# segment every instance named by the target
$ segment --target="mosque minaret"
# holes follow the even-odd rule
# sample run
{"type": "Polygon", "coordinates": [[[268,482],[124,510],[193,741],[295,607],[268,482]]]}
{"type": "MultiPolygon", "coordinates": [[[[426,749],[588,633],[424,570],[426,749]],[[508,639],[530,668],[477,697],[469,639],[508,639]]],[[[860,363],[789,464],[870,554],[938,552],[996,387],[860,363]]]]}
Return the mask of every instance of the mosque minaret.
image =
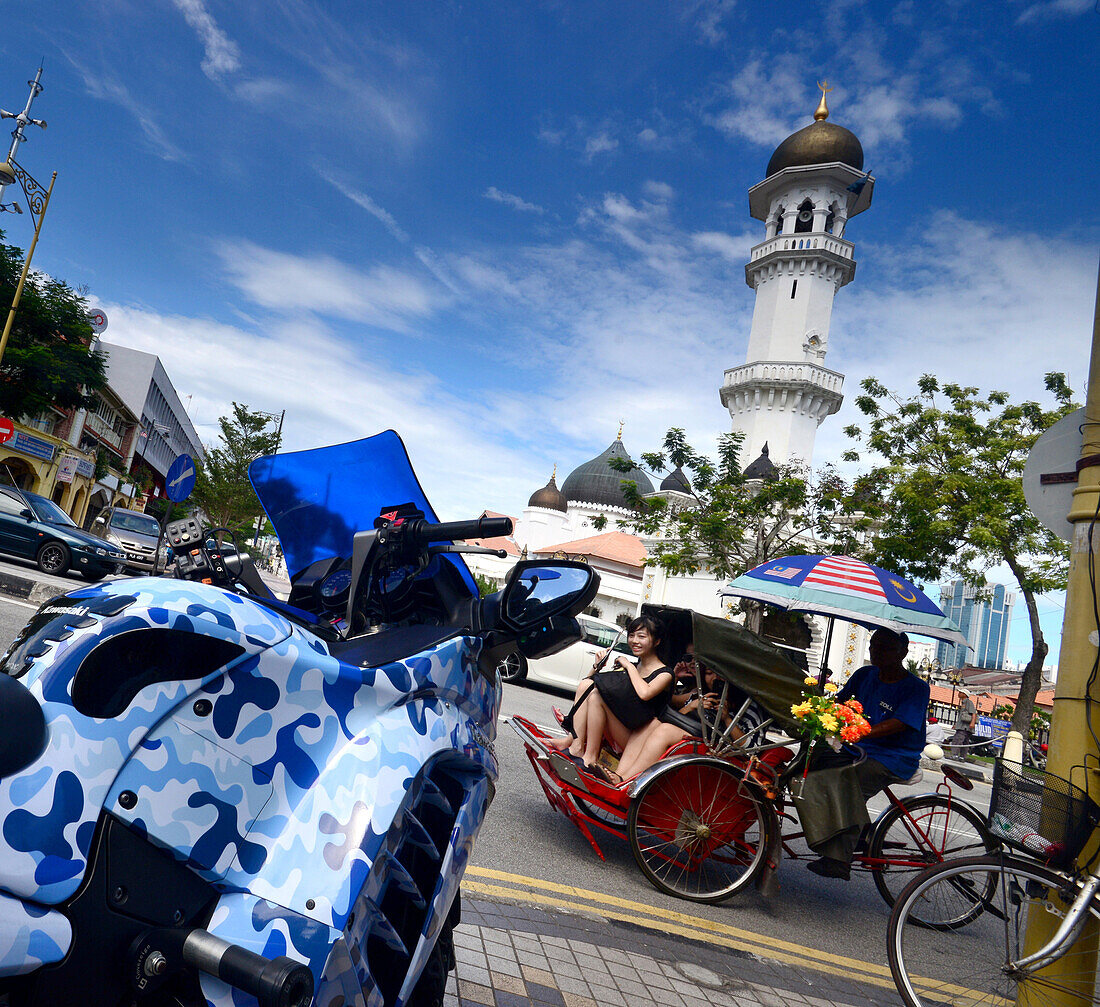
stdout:
{"type": "Polygon", "coordinates": [[[863,147],[851,131],[830,121],[826,100],[827,85],[820,85],[823,94],[812,123],[785,139],[772,154],[764,180],[749,189],[750,215],[766,224],[765,240],[751,249],[745,281],[756,292],[746,363],[726,370],[719,394],[731,417],[733,431],[745,434],[741,455],[743,462],[758,458],[766,444],[771,462],[811,461],[818,425],[841,408],[843,375],[825,366],[833,301],[838,290],[853,279],[856,266],[853,244],[844,237],[848,220],[869,207],[875,182],[863,169],[863,147]]]}

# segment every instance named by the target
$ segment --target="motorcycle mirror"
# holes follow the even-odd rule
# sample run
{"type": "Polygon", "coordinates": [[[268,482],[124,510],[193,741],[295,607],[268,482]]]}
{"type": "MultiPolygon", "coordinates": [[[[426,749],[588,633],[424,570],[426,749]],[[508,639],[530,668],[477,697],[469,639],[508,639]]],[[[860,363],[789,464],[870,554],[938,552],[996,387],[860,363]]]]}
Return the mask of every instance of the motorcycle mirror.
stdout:
{"type": "Polygon", "coordinates": [[[575,615],[588,605],[598,590],[599,577],[588,565],[575,561],[553,561],[528,560],[520,562],[510,571],[501,595],[500,608],[503,622],[519,633],[547,623],[556,616],[575,615]]]}

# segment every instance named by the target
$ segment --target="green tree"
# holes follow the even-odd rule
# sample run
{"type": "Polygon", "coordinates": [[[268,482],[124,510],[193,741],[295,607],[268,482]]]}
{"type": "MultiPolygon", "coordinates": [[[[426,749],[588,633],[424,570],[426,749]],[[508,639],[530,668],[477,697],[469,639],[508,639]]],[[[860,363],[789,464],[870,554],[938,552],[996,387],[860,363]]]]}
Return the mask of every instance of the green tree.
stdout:
{"type": "MultiPolygon", "coordinates": [[[[94,393],[106,385],[103,358],[89,351],[92,336],[86,299],[62,281],[32,271],[28,276],[0,367],[0,414],[13,418],[36,416],[52,405],[62,408],[74,408],[94,404],[94,393]]],[[[21,249],[3,242],[0,230],[0,316],[5,321],[14,296],[24,257],[21,249]]]]}
{"type": "MultiPolygon", "coordinates": [[[[853,509],[854,492],[831,466],[813,474],[800,465],[777,465],[772,477],[761,479],[746,478],[741,463],[742,433],[721,434],[715,459],[698,452],[687,442],[683,429],[673,427],[666,433],[661,451],[641,454],[642,465],[653,473],[678,467],[687,474],[691,487],[690,501],[687,505],[672,504],[663,497],[642,497],[633,481],[623,480],[624,494],[634,513],[627,525],[638,534],[656,542],[649,560],[673,575],[690,575],[705,569],[721,580],[730,579],[777,556],[823,552],[856,553],[867,518],[853,509]]],[[[620,471],[629,472],[631,464],[628,459],[612,459],[610,465],[620,471]]],[[[745,606],[755,627],[759,623],[759,606],[745,606]]]]}
{"type": "Polygon", "coordinates": [[[196,465],[196,478],[192,499],[214,525],[228,527],[242,540],[251,538],[256,518],[263,512],[248,477],[248,466],[257,457],[277,452],[279,445],[278,431],[268,429],[271,423],[271,414],[250,410],[247,406],[234,402],[232,415],[219,418],[220,434],[218,444],[206,450],[204,462],[196,465]]]}
{"type": "MultiPolygon", "coordinates": [[[[1012,717],[1013,728],[1027,735],[1048,647],[1041,628],[1036,600],[1039,594],[1065,587],[1069,547],[1040,523],[1024,500],[1021,476],[1029,452],[1040,434],[1073,409],[1072,394],[1063,374],[1048,373],[1044,383],[1054,402],[1045,408],[1034,400],[1012,405],[1006,392],[993,391],[983,398],[975,387],[941,383],[931,374],[920,377],[916,395],[905,399],[872,378],[865,379],[856,404],[867,419],[865,429],[855,424],[844,431],[881,460],[860,479],[862,509],[873,520],[869,546],[874,562],[916,580],[937,581],[946,573],[982,587],[989,569],[1003,564],[1012,572],[1027,610],[1033,651],[1021,678],[1019,700],[1012,717]]],[[[858,450],[845,452],[846,461],[860,461],[858,450]]]]}

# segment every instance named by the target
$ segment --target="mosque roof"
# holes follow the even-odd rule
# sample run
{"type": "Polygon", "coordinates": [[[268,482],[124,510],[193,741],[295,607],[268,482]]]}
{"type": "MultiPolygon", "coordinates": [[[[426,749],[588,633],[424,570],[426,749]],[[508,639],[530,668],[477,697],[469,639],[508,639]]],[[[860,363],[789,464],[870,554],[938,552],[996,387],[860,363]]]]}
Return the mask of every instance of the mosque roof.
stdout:
{"type": "Polygon", "coordinates": [[[661,491],[675,491],[685,493],[692,493],[690,484],[681,467],[677,466],[660,484],[661,491]]]}
{"type": "Polygon", "coordinates": [[[546,485],[535,492],[528,501],[528,506],[555,510],[565,513],[567,509],[567,501],[565,496],[556,484],[556,468],[546,485]]]}
{"type": "Polygon", "coordinates": [[[760,455],[744,469],[743,476],[747,479],[775,480],[777,476],[777,467],[770,459],[768,444],[765,442],[760,455]]]}
{"type": "Polygon", "coordinates": [[[613,458],[630,459],[621,439],[617,438],[610,446],[597,456],[574,469],[562,484],[561,491],[569,502],[584,503],[628,509],[628,505],[621,485],[623,481],[634,481],[639,494],[644,495],[653,493],[653,486],[647,475],[635,465],[625,473],[612,468],[608,462],[613,458]]]}
{"type": "Polygon", "coordinates": [[[814,122],[790,135],[776,148],[768,164],[766,176],[770,177],[786,168],[840,162],[858,170],[863,170],[864,156],[862,146],[856,135],[844,127],[828,121],[828,111],[823,90],[821,101],[814,117],[814,122]]]}

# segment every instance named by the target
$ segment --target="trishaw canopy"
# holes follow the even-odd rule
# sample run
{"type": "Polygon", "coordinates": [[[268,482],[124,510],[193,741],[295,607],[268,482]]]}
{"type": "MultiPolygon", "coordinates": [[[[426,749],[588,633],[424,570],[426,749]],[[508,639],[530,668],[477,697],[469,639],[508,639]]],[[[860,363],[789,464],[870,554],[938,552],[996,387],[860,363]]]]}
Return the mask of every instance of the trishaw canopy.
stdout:
{"type": "Polygon", "coordinates": [[[747,693],[765,709],[780,729],[797,734],[797,723],[791,715],[791,707],[801,701],[806,672],[786,656],[783,651],[744,627],[723,618],[702,615],[689,610],[665,606],[643,605],[642,612],[656,617],[667,627],[672,653],[683,653],[688,643],[693,641],[696,658],[723,678],[747,693]]]}

